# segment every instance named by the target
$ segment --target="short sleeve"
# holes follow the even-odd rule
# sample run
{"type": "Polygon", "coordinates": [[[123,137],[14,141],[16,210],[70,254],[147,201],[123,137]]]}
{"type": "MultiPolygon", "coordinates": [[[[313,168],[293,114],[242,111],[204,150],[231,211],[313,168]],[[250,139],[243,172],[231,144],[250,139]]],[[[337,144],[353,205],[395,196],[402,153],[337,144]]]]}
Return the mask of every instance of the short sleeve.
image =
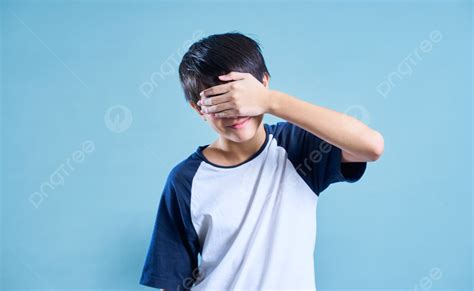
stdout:
{"type": "Polygon", "coordinates": [[[197,276],[199,245],[197,235],[191,225],[190,216],[188,212],[189,206],[185,193],[181,193],[170,175],[167,180],[160,200],[151,240],[140,280],[140,284],[157,288],[175,290],[187,290],[191,288],[192,284],[197,276]]]}
{"type": "Polygon", "coordinates": [[[277,141],[279,146],[283,147],[286,151],[289,159],[297,172],[316,194],[318,195],[327,188],[330,184],[340,182],[347,182],[352,183],[357,181],[363,176],[368,162],[356,162],[342,163],[342,150],[339,148],[327,142],[298,126],[288,122],[279,122],[270,126],[270,130],[274,137],[277,141]]]}

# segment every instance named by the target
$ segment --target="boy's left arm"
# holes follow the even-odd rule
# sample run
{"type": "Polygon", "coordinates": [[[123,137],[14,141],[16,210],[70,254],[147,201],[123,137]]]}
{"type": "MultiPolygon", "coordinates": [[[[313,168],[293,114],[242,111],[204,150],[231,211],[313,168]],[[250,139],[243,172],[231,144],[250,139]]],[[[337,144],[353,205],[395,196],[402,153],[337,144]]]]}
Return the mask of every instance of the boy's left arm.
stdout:
{"type": "Polygon", "coordinates": [[[342,162],[360,162],[375,161],[382,155],[384,148],[384,140],[382,135],[351,116],[301,100],[282,92],[268,89],[249,73],[232,72],[219,77],[222,81],[230,81],[225,84],[212,87],[201,92],[201,99],[198,103],[203,113],[211,114],[218,118],[223,117],[254,116],[267,113],[277,116],[306,130],[342,150],[342,162]]]}
{"type": "Polygon", "coordinates": [[[360,121],[348,115],[301,100],[282,92],[273,90],[269,90],[269,100],[271,100],[267,112],[293,123],[319,137],[329,143],[339,147],[342,151],[342,162],[358,162],[375,161],[382,155],[384,147],[384,140],[382,135],[377,131],[370,128],[360,121]]]}

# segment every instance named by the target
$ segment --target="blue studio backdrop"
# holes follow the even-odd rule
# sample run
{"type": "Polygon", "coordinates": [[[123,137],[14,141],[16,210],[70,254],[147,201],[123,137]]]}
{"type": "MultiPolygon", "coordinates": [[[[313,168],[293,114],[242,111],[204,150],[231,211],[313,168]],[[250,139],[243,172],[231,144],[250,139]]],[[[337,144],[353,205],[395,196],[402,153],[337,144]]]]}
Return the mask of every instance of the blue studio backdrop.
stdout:
{"type": "MultiPolygon", "coordinates": [[[[201,145],[211,143],[217,136],[185,102],[178,80],[177,65],[191,43],[206,35],[234,31],[244,33],[260,41],[271,76],[270,87],[356,117],[383,134],[385,139],[385,153],[379,161],[369,164],[365,176],[355,184],[341,183],[331,186],[320,197],[318,208],[318,236],[315,255],[317,289],[472,290],[472,235],[472,1],[339,1],[335,2],[283,1],[102,1],[2,1],[1,6],[1,290],[129,289],[145,290],[138,284],[165,178],[172,167],[201,145]]],[[[265,116],[266,123],[280,121],[275,117],[265,116]]]]}

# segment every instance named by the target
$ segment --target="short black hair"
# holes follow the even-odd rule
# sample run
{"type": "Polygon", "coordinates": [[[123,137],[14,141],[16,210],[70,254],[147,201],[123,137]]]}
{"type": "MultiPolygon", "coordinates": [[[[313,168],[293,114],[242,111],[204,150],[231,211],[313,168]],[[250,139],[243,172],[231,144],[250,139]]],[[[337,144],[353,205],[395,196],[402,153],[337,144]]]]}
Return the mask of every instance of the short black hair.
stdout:
{"type": "Polygon", "coordinates": [[[188,50],[183,56],[182,60],[179,67],[179,75],[186,101],[196,103],[200,98],[199,93],[205,89],[225,82],[219,79],[218,76],[234,71],[248,73],[252,74],[256,79],[262,82],[265,74],[270,75],[267,68],[258,42],[238,32],[230,32],[228,33],[211,35],[201,39],[190,46],[188,50]]]}

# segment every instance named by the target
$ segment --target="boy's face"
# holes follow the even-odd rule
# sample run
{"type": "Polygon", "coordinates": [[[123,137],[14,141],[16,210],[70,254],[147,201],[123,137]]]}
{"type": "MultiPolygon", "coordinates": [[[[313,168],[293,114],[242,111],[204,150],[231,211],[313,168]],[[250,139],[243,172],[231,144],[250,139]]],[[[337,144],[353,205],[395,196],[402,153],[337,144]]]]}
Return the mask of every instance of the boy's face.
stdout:
{"type": "MultiPolygon", "coordinates": [[[[230,140],[234,142],[243,142],[248,140],[254,137],[263,119],[263,115],[253,116],[244,116],[228,118],[216,118],[211,114],[201,113],[198,105],[194,104],[194,102],[190,102],[190,104],[195,111],[205,120],[209,123],[212,128],[222,137],[230,140]]],[[[265,87],[268,87],[269,81],[269,77],[265,76],[263,79],[263,83],[265,87]]]]}

